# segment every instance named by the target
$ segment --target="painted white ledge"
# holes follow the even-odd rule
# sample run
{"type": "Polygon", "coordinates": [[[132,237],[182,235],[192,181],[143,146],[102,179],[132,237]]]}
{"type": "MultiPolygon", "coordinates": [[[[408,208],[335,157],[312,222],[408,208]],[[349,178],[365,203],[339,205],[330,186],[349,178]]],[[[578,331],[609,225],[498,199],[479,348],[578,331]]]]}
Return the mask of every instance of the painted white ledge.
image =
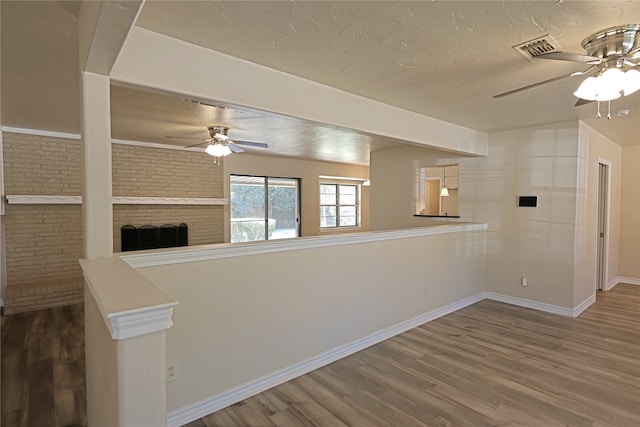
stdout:
{"type": "Polygon", "coordinates": [[[220,198],[179,198],[157,197],[128,197],[114,196],[112,199],[114,204],[143,204],[150,205],[148,204],[167,205],[224,205],[228,203],[228,199],[220,198]]]}
{"type": "Polygon", "coordinates": [[[120,258],[134,268],[148,267],[219,259],[298,250],[310,249],[324,247],[366,243],[448,233],[482,231],[487,230],[487,224],[459,223],[446,224],[426,227],[395,230],[306,237],[282,240],[228,244],[219,244],[189,247],[188,249],[171,249],[149,250],[132,254],[120,254],[120,258]]]}
{"type": "Polygon", "coordinates": [[[82,204],[82,196],[68,196],[60,195],[62,196],[40,195],[5,195],[8,204],[82,204]]]}
{"type": "MultiPolygon", "coordinates": [[[[136,197],[114,196],[112,200],[114,204],[139,205],[226,205],[229,199],[221,198],[182,198],[160,197],[136,197]]],[[[82,204],[82,196],[48,195],[7,195],[6,198],[8,204],[82,204]]]]}
{"type": "Polygon", "coordinates": [[[0,128],[4,132],[10,133],[31,135],[47,137],[68,139],[77,140],[81,140],[80,134],[74,133],[69,133],[36,129],[23,128],[4,126],[0,128]]]}
{"type": "Polygon", "coordinates": [[[109,257],[89,260],[81,258],[80,263],[84,274],[86,286],[96,302],[106,326],[113,340],[122,340],[165,330],[172,326],[172,320],[173,308],[178,302],[117,257],[109,257]]]}

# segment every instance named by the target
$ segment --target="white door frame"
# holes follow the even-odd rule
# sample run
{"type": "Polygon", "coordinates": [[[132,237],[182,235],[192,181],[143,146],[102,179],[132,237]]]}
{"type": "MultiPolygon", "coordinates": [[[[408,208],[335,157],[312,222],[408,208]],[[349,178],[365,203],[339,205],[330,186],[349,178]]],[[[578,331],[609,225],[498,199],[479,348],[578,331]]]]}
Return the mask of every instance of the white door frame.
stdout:
{"type": "Polygon", "coordinates": [[[597,164],[597,201],[596,224],[596,230],[595,234],[596,242],[596,257],[595,262],[596,286],[596,290],[600,290],[605,291],[609,290],[608,283],[608,269],[609,247],[610,215],[611,171],[611,161],[604,158],[598,157],[597,164]],[[600,174],[602,165],[606,167],[606,181],[604,206],[601,206],[601,199],[602,183],[600,174]],[[604,234],[603,251],[601,251],[600,240],[600,222],[602,213],[604,216],[604,234]],[[602,270],[599,269],[598,265],[602,265],[602,270]]]}

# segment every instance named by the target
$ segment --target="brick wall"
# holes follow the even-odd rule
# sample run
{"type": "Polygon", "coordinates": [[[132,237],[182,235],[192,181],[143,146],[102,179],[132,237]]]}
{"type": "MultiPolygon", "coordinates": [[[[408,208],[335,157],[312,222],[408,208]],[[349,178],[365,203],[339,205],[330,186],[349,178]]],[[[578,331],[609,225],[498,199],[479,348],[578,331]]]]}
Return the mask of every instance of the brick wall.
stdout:
{"type": "MultiPolygon", "coordinates": [[[[81,270],[77,261],[83,254],[81,205],[7,205],[5,220],[7,283],[12,285],[81,277],[81,270]]],[[[213,163],[213,158],[202,153],[114,144],[112,148],[113,172],[113,192],[114,196],[161,197],[198,197],[223,198],[223,169],[213,163]]],[[[81,195],[82,182],[81,159],[81,143],[77,140],[8,133],[3,133],[5,192],[9,195],[81,195]]],[[[114,210],[114,251],[120,251],[120,227],[125,224],[140,225],[151,224],[155,225],[187,223],[189,227],[189,241],[191,245],[223,242],[223,206],[132,205],[115,205],[114,210]]]]}
{"type": "Polygon", "coordinates": [[[222,167],[214,164],[214,158],[201,152],[170,150],[118,144],[112,144],[113,179],[113,196],[122,196],[143,197],[147,196],[223,198],[223,180],[222,167]]]}
{"type": "MultiPolygon", "coordinates": [[[[82,276],[78,260],[82,255],[82,220],[81,205],[6,205],[5,222],[5,237],[7,284],[12,285],[82,276]]],[[[9,133],[3,133],[3,144],[5,193],[9,195],[81,195],[81,152],[80,142],[76,140],[9,133]]]]}
{"type": "Polygon", "coordinates": [[[12,285],[47,280],[60,279],[83,276],[78,261],[83,255],[82,230],[82,209],[80,205],[6,205],[5,237],[7,284],[12,285]]]}
{"type": "MultiPolygon", "coordinates": [[[[113,176],[113,196],[149,197],[153,196],[167,197],[223,198],[223,176],[222,167],[215,164],[213,158],[200,152],[170,150],[128,145],[114,144],[112,148],[113,176]]],[[[186,223],[189,228],[189,245],[196,245],[224,242],[223,206],[157,205],[114,205],[114,252],[121,251],[120,228],[128,224],[136,226],[186,223]]]]}
{"type": "Polygon", "coordinates": [[[81,195],[82,190],[81,159],[81,146],[78,140],[47,137],[9,133],[3,133],[3,140],[5,193],[11,195],[81,195]]]}

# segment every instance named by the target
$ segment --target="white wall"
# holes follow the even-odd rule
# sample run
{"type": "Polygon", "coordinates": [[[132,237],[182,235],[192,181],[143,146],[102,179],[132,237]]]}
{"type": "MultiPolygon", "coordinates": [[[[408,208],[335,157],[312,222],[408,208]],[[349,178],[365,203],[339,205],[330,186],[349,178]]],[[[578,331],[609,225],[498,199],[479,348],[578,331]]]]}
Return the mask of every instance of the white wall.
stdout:
{"type": "Polygon", "coordinates": [[[574,307],[595,293],[597,286],[597,248],[598,188],[599,162],[609,164],[609,189],[608,236],[607,283],[615,284],[618,274],[620,231],[620,208],[621,170],[622,164],[621,157],[622,151],[621,147],[583,122],[579,124],[579,168],[577,192],[574,281],[574,307]]]}
{"type": "MultiPolygon", "coordinates": [[[[436,309],[472,296],[480,296],[484,288],[484,230],[425,235],[413,231],[400,238],[363,243],[331,245],[332,240],[362,238],[366,233],[348,236],[328,236],[296,239],[293,244],[305,244],[306,240],[317,239],[321,247],[242,256],[224,257],[205,261],[137,268],[139,272],[180,302],[173,315],[174,326],[167,331],[167,361],[178,361],[180,379],[167,385],[169,411],[180,411],[208,400],[214,407],[216,398],[231,404],[224,396],[275,372],[288,368],[436,309]],[[429,289],[428,296],[424,296],[426,285],[429,289]]],[[[262,242],[247,247],[257,251],[264,245],[283,246],[283,242],[262,242]]],[[[238,245],[229,245],[232,253],[237,254],[238,245]]],[[[203,252],[218,249],[202,247],[203,252]]],[[[387,235],[383,232],[373,236],[387,235]]]]}
{"type": "Polygon", "coordinates": [[[621,202],[620,227],[619,265],[618,274],[624,280],[640,284],[640,145],[624,146],[622,150],[621,202]]]}
{"type": "Polygon", "coordinates": [[[607,161],[611,164],[608,263],[607,281],[611,287],[619,276],[638,277],[639,216],[638,197],[638,150],[630,146],[626,169],[622,172],[621,147],[583,123],[567,122],[489,134],[489,155],[485,157],[452,156],[445,152],[414,147],[374,152],[371,157],[371,230],[412,227],[432,223],[429,219],[414,217],[416,171],[419,166],[459,162],[459,203],[460,221],[489,223],[487,242],[487,291],[506,296],[573,309],[592,300],[596,290],[596,230],[598,161],[607,161]],[[517,207],[518,195],[538,196],[538,208],[517,207]],[[521,287],[522,276],[527,276],[529,287],[521,287]],[[621,202],[624,220],[621,233],[621,202]],[[621,184],[625,195],[621,197],[621,184]]]}
{"type": "MultiPolygon", "coordinates": [[[[369,168],[365,166],[272,157],[244,154],[225,157],[224,162],[224,197],[229,199],[229,174],[239,174],[293,178],[300,178],[301,210],[301,236],[308,236],[369,230],[369,187],[361,187],[362,203],[361,207],[362,221],[361,226],[357,229],[331,231],[327,230],[320,231],[319,182],[319,175],[347,177],[367,179],[369,175],[369,168]]],[[[225,241],[229,242],[229,205],[225,210],[225,241]]]]}
{"type": "Polygon", "coordinates": [[[460,214],[464,220],[489,223],[487,238],[487,291],[568,308],[574,308],[573,290],[575,223],[577,196],[578,156],[578,122],[570,122],[495,133],[489,136],[489,156],[485,158],[472,158],[460,159],[460,184],[459,188],[460,214]],[[518,195],[538,197],[538,208],[518,207],[518,195]],[[528,277],[529,286],[525,288],[520,285],[522,276],[528,277]]]}
{"type": "MultiPolygon", "coordinates": [[[[3,169],[4,165],[3,152],[3,136],[0,130],[0,307],[3,305],[4,288],[6,287],[6,277],[5,254],[4,213],[5,194],[4,189],[4,174],[3,169]]],[[[0,129],[2,128],[2,116],[1,105],[0,108],[0,129]]],[[[2,90],[0,81],[0,100],[1,96],[2,90]]]]}
{"type": "MultiPolygon", "coordinates": [[[[371,152],[370,169],[371,178],[370,197],[370,230],[384,230],[425,226],[434,223],[434,219],[414,216],[417,203],[416,197],[417,195],[416,186],[418,179],[418,168],[436,165],[458,163],[456,159],[461,157],[448,152],[420,147],[409,146],[401,148],[371,152]]],[[[461,221],[469,220],[469,216],[460,218],[461,221]]],[[[451,221],[443,218],[438,221],[451,221]]]]}

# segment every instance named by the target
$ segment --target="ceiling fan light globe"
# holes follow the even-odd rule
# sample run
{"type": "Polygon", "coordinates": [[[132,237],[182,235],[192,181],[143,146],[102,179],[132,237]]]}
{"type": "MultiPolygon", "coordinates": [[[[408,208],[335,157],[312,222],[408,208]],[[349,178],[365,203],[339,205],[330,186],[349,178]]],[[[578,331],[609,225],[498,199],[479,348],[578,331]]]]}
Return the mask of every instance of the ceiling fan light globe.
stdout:
{"type": "Polygon", "coordinates": [[[582,99],[592,101],[608,101],[616,99],[621,96],[622,87],[622,83],[625,77],[623,72],[616,68],[606,70],[602,75],[595,77],[589,77],[582,82],[582,83],[574,93],[575,96],[582,99]]]}
{"type": "Polygon", "coordinates": [[[574,93],[575,96],[581,99],[592,101],[596,100],[598,92],[598,79],[595,77],[589,77],[583,81],[578,88],[574,93]]]}
{"type": "Polygon", "coordinates": [[[602,73],[598,78],[598,92],[596,100],[605,101],[616,99],[620,97],[623,89],[623,83],[625,80],[625,74],[618,68],[609,68],[602,73]]]}
{"type": "Polygon", "coordinates": [[[640,88],[640,71],[631,69],[625,72],[623,82],[623,88],[624,96],[627,96],[639,90],[640,88]]]}
{"type": "Polygon", "coordinates": [[[624,73],[621,69],[616,67],[612,67],[605,70],[600,76],[605,84],[614,84],[619,83],[620,79],[623,77],[624,73]]]}
{"type": "Polygon", "coordinates": [[[223,157],[227,155],[231,154],[231,150],[225,145],[217,143],[213,144],[211,144],[206,147],[205,152],[210,155],[217,157],[223,157]]]}
{"type": "Polygon", "coordinates": [[[603,89],[599,90],[597,95],[596,96],[596,101],[608,101],[620,98],[621,96],[621,90],[618,88],[605,88],[607,89],[603,89]]]}

